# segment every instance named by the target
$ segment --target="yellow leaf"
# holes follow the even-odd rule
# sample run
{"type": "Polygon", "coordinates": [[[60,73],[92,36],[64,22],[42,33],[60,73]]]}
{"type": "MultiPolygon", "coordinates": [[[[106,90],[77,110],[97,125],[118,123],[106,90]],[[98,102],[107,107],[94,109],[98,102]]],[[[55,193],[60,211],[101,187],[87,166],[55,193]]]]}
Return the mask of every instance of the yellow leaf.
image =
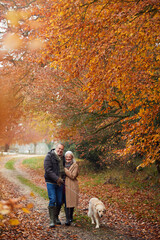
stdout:
{"type": "Polygon", "coordinates": [[[26,208],[22,208],[22,210],[26,213],[30,213],[30,211],[26,208]]]}
{"type": "Polygon", "coordinates": [[[11,225],[19,225],[19,223],[20,223],[18,219],[10,219],[9,221],[11,225]]]}
{"type": "Polygon", "coordinates": [[[18,23],[20,19],[20,17],[18,13],[18,12],[11,10],[12,11],[8,11],[6,16],[8,21],[9,21],[10,24],[14,26],[18,26],[18,23]]]}
{"type": "Polygon", "coordinates": [[[33,208],[34,205],[31,203],[30,202],[27,206],[28,210],[29,209],[33,208]]]}
{"type": "Polygon", "coordinates": [[[34,193],[32,191],[30,194],[31,197],[35,198],[36,197],[34,193]]]}

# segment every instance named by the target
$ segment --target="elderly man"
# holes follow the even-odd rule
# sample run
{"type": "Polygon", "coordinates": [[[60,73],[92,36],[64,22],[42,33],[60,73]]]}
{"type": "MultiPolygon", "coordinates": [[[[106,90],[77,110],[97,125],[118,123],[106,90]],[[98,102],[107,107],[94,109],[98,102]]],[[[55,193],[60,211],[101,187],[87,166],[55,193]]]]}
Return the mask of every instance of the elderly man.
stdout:
{"type": "Polygon", "coordinates": [[[49,211],[50,223],[50,227],[55,227],[56,224],[61,224],[60,219],[59,221],[58,216],[60,212],[62,204],[63,189],[63,185],[65,177],[64,167],[65,161],[65,159],[63,153],[64,149],[64,145],[60,143],[58,144],[57,144],[56,148],[51,150],[46,156],[44,160],[44,163],[45,175],[44,175],[48,193],[49,201],[48,209],[49,211]]]}

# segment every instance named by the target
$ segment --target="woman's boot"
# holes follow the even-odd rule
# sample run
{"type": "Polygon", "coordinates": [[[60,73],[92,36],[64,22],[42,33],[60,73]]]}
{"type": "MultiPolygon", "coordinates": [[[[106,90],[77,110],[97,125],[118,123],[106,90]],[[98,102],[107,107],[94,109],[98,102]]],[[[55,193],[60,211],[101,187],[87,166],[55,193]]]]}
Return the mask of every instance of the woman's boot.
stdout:
{"type": "Polygon", "coordinates": [[[70,226],[70,208],[65,208],[66,216],[66,220],[65,224],[66,226],[70,226]]]}
{"type": "Polygon", "coordinates": [[[75,207],[70,208],[70,222],[73,222],[73,218],[74,208],[75,207]]]}

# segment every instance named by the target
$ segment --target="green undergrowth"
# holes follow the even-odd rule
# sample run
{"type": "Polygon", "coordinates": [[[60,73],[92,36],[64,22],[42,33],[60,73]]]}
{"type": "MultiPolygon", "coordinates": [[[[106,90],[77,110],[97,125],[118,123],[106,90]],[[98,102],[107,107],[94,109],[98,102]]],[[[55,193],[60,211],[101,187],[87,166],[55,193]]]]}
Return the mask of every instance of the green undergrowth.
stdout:
{"type": "MultiPolygon", "coordinates": [[[[17,177],[21,183],[22,183],[27,186],[31,188],[31,190],[37,194],[45,199],[48,199],[47,191],[39,187],[34,184],[29,180],[20,175],[17,176],[17,177]]],[[[28,166],[33,169],[37,169],[42,168],[42,160],[44,160],[44,157],[33,157],[35,158],[26,159],[23,161],[23,165],[24,164],[28,166]]],[[[5,169],[6,168],[10,170],[15,170],[15,169],[14,165],[16,161],[15,159],[13,159],[9,160],[5,165],[5,169]]]]}
{"type": "Polygon", "coordinates": [[[83,177],[88,177],[94,179],[91,183],[89,179],[89,181],[86,181],[86,185],[90,185],[95,186],[99,184],[104,184],[108,183],[117,186],[115,187],[128,188],[132,190],[140,189],[138,190],[149,189],[155,190],[159,189],[159,176],[155,166],[153,165],[145,168],[140,171],[134,171],[126,166],[121,166],[121,165],[114,167],[109,167],[105,169],[101,170],[97,170],[91,163],[87,161],[82,161],[84,162],[80,162],[79,167],[80,165],[80,171],[79,175],[83,177]]]}
{"type": "MultiPolygon", "coordinates": [[[[44,169],[44,160],[45,156],[38,156],[36,157],[35,155],[35,157],[24,159],[22,163],[24,165],[28,168],[36,170],[39,169],[44,169]]],[[[76,159],[77,162],[78,160],[78,162],[82,160],[76,159]]]]}
{"type": "MultiPolygon", "coordinates": [[[[141,169],[141,171],[135,171],[135,169],[130,166],[126,165],[110,166],[103,170],[97,169],[90,162],[83,160],[76,159],[79,166],[79,182],[81,191],[88,194],[94,192],[94,195],[97,195],[105,201],[106,200],[112,204],[117,203],[122,209],[126,209],[141,218],[145,209],[146,213],[144,217],[153,221],[157,221],[158,217],[159,200],[160,196],[159,192],[159,177],[155,165],[141,169]],[[111,192],[108,192],[107,184],[109,184],[111,192]],[[99,188],[101,186],[103,191],[99,188]]],[[[39,173],[42,173],[44,158],[35,157],[34,159],[27,159],[24,161],[27,167],[31,169],[37,169],[37,164],[39,167],[39,173]]],[[[77,215],[76,222],[81,222],[79,218],[84,217],[77,215]]],[[[88,219],[83,219],[84,224],[88,224],[88,219]]]]}
{"type": "MultiPolygon", "coordinates": [[[[157,221],[158,217],[159,199],[160,197],[159,192],[159,176],[156,169],[155,165],[141,169],[141,171],[135,171],[135,169],[130,166],[126,165],[110,166],[103,170],[97,169],[90,162],[83,160],[76,159],[79,166],[79,182],[81,191],[89,194],[93,192],[105,201],[106,200],[112,204],[117,203],[122,209],[126,209],[134,214],[139,217],[143,217],[144,211],[145,209],[145,219],[150,219],[153,221],[157,221]],[[111,192],[108,192],[108,185],[109,187],[111,192]]],[[[31,158],[23,160],[23,163],[27,168],[36,170],[37,174],[43,177],[44,173],[43,172],[44,156],[31,158]]],[[[21,176],[18,176],[18,179],[24,184],[30,187],[32,191],[36,193],[45,199],[48,199],[47,191],[39,187],[34,184],[29,180],[21,176]]],[[[82,222],[86,225],[90,225],[87,218],[82,216],[80,214],[75,215],[76,223],[82,222]]],[[[6,163],[5,167],[12,170],[13,170],[15,161],[16,160],[12,159],[6,163]]]]}
{"type": "Polygon", "coordinates": [[[105,236],[111,234],[112,238],[114,235],[114,239],[119,239],[120,234],[110,227],[108,227],[103,224],[100,225],[100,228],[95,229],[96,224],[91,224],[91,219],[86,215],[80,213],[76,211],[75,210],[74,219],[73,223],[74,223],[76,227],[80,227],[85,233],[85,231],[89,231],[93,237],[94,239],[95,235],[99,240],[99,236],[101,238],[103,235],[105,240],[105,236]]]}
{"type": "Polygon", "coordinates": [[[31,158],[25,159],[23,160],[22,164],[31,169],[36,169],[34,170],[41,169],[43,168],[43,166],[45,156],[40,156],[36,157],[36,156],[31,158]]]}
{"type": "MultiPolygon", "coordinates": [[[[86,178],[85,184],[89,186],[89,185],[94,186],[101,184],[105,184],[107,183],[115,185],[117,187],[124,188],[128,188],[132,191],[139,189],[140,190],[147,189],[151,189],[156,191],[159,187],[159,177],[155,166],[153,165],[149,167],[147,167],[140,171],[132,171],[132,169],[127,166],[121,166],[121,165],[114,167],[109,167],[105,169],[101,170],[97,169],[89,162],[85,160],[76,159],[79,165],[79,176],[84,177],[86,178]],[[86,176],[93,179],[91,183],[89,178],[87,182],[86,176]]],[[[44,156],[40,156],[42,157],[35,157],[23,160],[23,164],[28,168],[36,170],[42,170],[45,168],[43,167],[44,161],[44,156]]]]}
{"type": "Polygon", "coordinates": [[[90,218],[86,215],[84,215],[78,212],[75,212],[74,217],[74,222],[75,220],[76,224],[82,226],[80,227],[85,227],[86,229],[90,229],[91,223],[91,222],[90,218]]]}
{"type": "Polygon", "coordinates": [[[43,198],[47,200],[48,199],[48,195],[46,190],[39,187],[34,184],[29,180],[20,175],[17,176],[17,177],[21,183],[22,183],[31,188],[33,192],[37,194],[43,198]]]}
{"type": "Polygon", "coordinates": [[[126,210],[133,213],[139,218],[150,220],[153,222],[159,222],[159,201],[160,195],[159,186],[159,176],[155,165],[141,169],[141,171],[136,171],[129,167],[123,165],[115,167],[109,167],[100,171],[95,169],[89,162],[85,161],[80,163],[80,171],[79,176],[81,184],[81,188],[85,193],[89,194],[89,192],[94,193],[94,195],[98,195],[103,201],[107,201],[114,205],[116,203],[122,210],[126,210]]]}
{"type": "Polygon", "coordinates": [[[13,159],[9,160],[5,165],[5,168],[11,170],[15,170],[14,163],[15,165],[15,159],[13,159]]]}

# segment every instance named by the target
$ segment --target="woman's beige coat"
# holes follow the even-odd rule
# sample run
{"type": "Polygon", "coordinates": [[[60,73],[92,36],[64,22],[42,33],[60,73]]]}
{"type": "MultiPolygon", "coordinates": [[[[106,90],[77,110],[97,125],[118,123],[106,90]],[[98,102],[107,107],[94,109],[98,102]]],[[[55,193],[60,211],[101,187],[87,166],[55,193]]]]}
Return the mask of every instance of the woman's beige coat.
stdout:
{"type": "Polygon", "coordinates": [[[78,175],[78,165],[75,161],[70,167],[69,169],[65,168],[66,179],[65,180],[65,190],[66,200],[66,204],[67,208],[76,207],[78,206],[78,199],[79,189],[77,177],[78,175]]]}

